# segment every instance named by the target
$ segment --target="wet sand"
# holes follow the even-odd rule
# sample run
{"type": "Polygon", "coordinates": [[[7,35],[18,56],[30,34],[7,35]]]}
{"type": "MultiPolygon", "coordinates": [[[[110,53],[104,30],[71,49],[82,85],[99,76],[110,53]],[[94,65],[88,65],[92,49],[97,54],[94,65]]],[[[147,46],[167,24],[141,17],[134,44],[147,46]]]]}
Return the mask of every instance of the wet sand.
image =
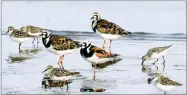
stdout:
{"type": "MultiPolygon", "coordinates": [[[[68,94],[77,93],[86,93],[84,92],[80,92],[80,88],[84,85],[89,85],[91,86],[104,88],[107,90],[104,92],[99,92],[99,94],[107,93],[114,94],[163,94],[163,92],[158,90],[152,85],[148,85],[146,81],[148,77],[147,74],[141,71],[141,58],[147,51],[149,49],[153,47],[162,46],[173,44],[173,45],[165,56],[166,62],[165,72],[170,78],[179,82],[183,84],[183,86],[177,88],[167,93],[170,94],[186,94],[186,39],[184,35],[170,35],[148,34],[145,35],[134,35],[130,37],[124,37],[118,40],[113,41],[112,48],[112,52],[117,53],[122,55],[123,60],[117,63],[102,69],[96,70],[96,81],[93,81],[93,70],[90,63],[83,59],[80,54],[78,50],[71,54],[65,56],[64,61],[64,67],[69,70],[74,71],[80,72],[81,76],[75,77],[72,82],[69,86],[69,90],[70,91],[66,92],[66,87],[63,87],[63,91],[59,88],[54,88],[45,90],[40,87],[42,87],[41,83],[43,75],[41,72],[45,69],[47,65],[52,65],[58,67],[57,62],[59,56],[51,53],[46,50],[43,45],[40,38],[39,48],[42,50],[37,53],[31,54],[32,58],[19,63],[9,63],[4,59],[7,59],[9,55],[14,54],[18,54],[18,44],[10,40],[7,35],[2,35],[2,93],[5,94],[55,94],[70,93],[68,94]]],[[[100,37],[93,33],[66,33],[58,32],[55,34],[65,35],[73,39],[78,40],[88,40],[97,46],[101,46],[103,41],[100,37]]],[[[32,48],[31,39],[24,43],[21,48],[24,49],[28,48],[32,48]]],[[[157,62],[158,67],[162,72],[162,58],[157,62]]],[[[108,46],[110,44],[107,42],[108,46]]]]}

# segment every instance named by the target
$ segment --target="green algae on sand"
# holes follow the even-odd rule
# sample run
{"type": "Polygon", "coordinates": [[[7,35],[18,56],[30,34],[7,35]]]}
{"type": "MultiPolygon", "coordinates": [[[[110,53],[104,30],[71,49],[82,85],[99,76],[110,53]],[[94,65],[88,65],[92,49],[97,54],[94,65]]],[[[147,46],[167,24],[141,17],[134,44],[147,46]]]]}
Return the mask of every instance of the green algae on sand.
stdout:
{"type": "Polygon", "coordinates": [[[43,49],[37,48],[33,48],[29,49],[21,50],[22,55],[23,54],[27,54],[31,53],[36,54],[43,49]]]}
{"type": "Polygon", "coordinates": [[[8,56],[8,60],[7,58],[6,60],[12,63],[16,63],[15,62],[17,63],[22,62],[28,59],[32,59],[32,56],[20,54],[18,55],[12,55],[8,56]]]}

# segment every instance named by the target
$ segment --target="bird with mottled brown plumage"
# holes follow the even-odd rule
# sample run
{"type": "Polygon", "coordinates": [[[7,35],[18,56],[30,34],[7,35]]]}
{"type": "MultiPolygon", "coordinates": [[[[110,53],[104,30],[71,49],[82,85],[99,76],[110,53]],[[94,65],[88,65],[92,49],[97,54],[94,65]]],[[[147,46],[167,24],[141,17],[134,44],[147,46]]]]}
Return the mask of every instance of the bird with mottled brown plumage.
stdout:
{"type": "Polygon", "coordinates": [[[110,40],[110,44],[109,49],[110,47],[110,54],[111,52],[111,46],[112,40],[114,40],[118,39],[123,36],[126,35],[128,35],[132,33],[130,32],[126,30],[125,30],[118,25],[110,21],[103,19],[101,19],[101,17],[99,13],[98,12],[94,12],[91,19],[92,21],[92,30],[101,36],[104,40],[104,42],[102,46],[103,50],[105,47],[105,40],[110,40]]]}
{"type": "Polygon", "coordinates": [[[165,92],[171,91],[173,88],[178,87],[184,85],[180,83],[170,79],[170,78],[165,76],[161,74],[157,74],[152,77],[147,79],[149,80],[147,80],[149,85],[150,84],[153,82],[153,83],[157,89],[161,90],[162,92],[163,90],[165,95],[167,93],[165,92]]]}
{"type": "Polygon", "coordinates": [[[43,30],[42,33],[42,41],[45,47],[49,52],[59,55],[60,57],[58,61],[58,64],[61,69],[64,69],[64,66],[62,64],[63,58],[64,60],[64,55],[70,54],[74,52],[77,49],[81,47],[81,42],[75,41],[65,36],[57,35],[53,35],[51,30],[49,31],[47,31],[43,30]]]}
{"type": "Polygon", "coordinates": [[[42,32],[42,30],[49,31],[49,29],[46,29],[35,26],[31,25],[26,25],[28,26],[24,26],[20,28],[20,31],[25,32],[29,33],[28,34],[33,36],[34,38],[32,42],[35,47],[34,42],[36,38],[37,41],[37,48],[38,46],[38,42],[39,44],[38,37],[41,36],[42,32]]]}
{"type": "MultiPolygon", "coordinates": [[[[163,72],[165,67],[165,62],[166,62],[164,57],[164,53],[165,55],[168,49],[169,48],[173,45],[168,45],[170,46],[156,47],[149,49],[147,53],[143,56],[142,57],[142,61],[141,65],[143,65],[144,62],[148,60],[155,59],[157,60],[153,63],[151,64],[155,65],[155,64],[158,60],[159,57],[162,57],[163,59],[163,72]]],[[[157,69],[158,69],[158,68],[156,65],[157,69]]]]}
{"type": "Polygon", "coordinates": [[[5,33],[9,33],[8,34],[12,41],[13,40],[15,42],[19,43],[19,48],[17,49],[19,49],[19,53],[21,53],[21,49],[20,48],[21,48],[21,44],[33,37],[33,36],[28,34],[28,33],[20,31],[21,30],[16,29],[12,26],[9,26],[8,29],[9,30],[5,33]]]}

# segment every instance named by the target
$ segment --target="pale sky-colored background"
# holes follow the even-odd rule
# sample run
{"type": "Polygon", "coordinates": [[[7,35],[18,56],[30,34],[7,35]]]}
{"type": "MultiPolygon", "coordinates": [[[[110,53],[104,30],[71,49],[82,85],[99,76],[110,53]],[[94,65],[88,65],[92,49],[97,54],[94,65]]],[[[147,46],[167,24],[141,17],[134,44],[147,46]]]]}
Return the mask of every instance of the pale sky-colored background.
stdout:
{"type": "Polygon", "coordinates": [[[163,34],[172,33],[186,33],[186,1],[3,1],[2,6],[2,30],[6,30],[9,25],[15,26],[15,28],[19,28],[25,25],[33,25],[54,30],[60,30],[83,31],[87,31],[92,32],[90,19],[92,15],[92,13],[96,11],[100,13],[102,18],[109,20],[117,24],[123,28],[129,31],[136,32],[147,32],[163,34]]]}

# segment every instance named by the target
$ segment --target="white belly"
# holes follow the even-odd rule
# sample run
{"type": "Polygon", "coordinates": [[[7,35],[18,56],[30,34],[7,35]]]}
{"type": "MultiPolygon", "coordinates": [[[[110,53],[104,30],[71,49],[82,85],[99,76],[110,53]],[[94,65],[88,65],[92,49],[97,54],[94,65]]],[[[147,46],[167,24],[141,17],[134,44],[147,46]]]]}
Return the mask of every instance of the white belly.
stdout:
{"type": "Polygon", "coordinates": [[[123,35],[117,35],[107,34],[103,34],[99,32],[98,31],[96,28],[96,33],[100,35],[103,39],[110,40],[114,40],[118,39],[123,35]]]}
{"type": "Polygon", "coordinates": [[[152,58],[155,59],[156,59],[160,57],[159,54],[155,53],[153,55],[152,53],[152,58]]]}
{"type": "Polygon", "coordinates": [[[166,86],[160,84],[160,83],[156,83],[158,84],[155,84],[156,88],[162,91],[168,91],[172,90],[175,86],[166,86]]]}
{"type": "Polygon", "coordinates": [[[68,80],[72,78],[72,76],[61,76],[63,77],[52,76],[51,79],[54,80],[64,80],[62,81],[68,80]]]}
{"type": "Polygon", "coordinates": [[[30,39],[31,38],[18,38],[11,36],[9,37],[14,41],[18,43],[22,43],[30,39]]]}
{"type": "Polygon", "coordinates": [[[67,50],[56,50],[52,48],[54,47],[50,46],[51,47],[47,48],[48,51],[58,55],[62,55],[60,56],[69,54],[73,52],[75,52],[73,51],[77,49],[67,50]]]}
{"type": "Polygon", "coordinates": [[[158,54],[156,53],[152,54],[152,58],[158,58],[166,54],[167,50],[164,51],[158,54]]]}
{"type": "Polygon", "coordinates": [[[40,36],[42,33],[41,32],[35,33],[28,32],[29,35],[34,36],[40,36]]]}
{"type": "Polygon", "coordinates": [[[113,58],[100,58],[98,57],[94,54],[93,56],[89,58],[85,58],[86,60],[93,64],[98,64],[110,61],[113,61],[115,59],[113,58]]]}

